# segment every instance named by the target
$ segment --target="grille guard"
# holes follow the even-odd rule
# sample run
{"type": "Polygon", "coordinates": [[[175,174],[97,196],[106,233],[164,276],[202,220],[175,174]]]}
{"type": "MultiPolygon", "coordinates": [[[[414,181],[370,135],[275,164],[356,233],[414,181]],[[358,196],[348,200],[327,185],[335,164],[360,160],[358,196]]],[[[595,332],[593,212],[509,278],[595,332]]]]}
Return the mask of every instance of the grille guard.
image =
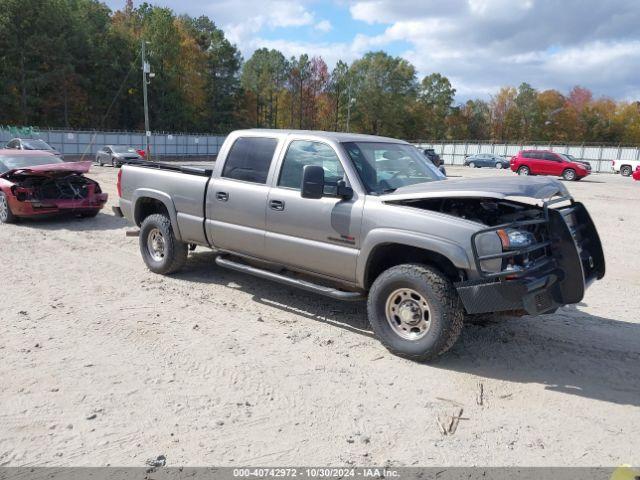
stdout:
{"type": "Polygon", "coordinates": [[[535,225],[549,224],[549,206],[567,201],[573,205],[574,201],[570,195],[565,195],[545,201],[543,205],[543,214],[542,218],[512,222],[491,227],[475,232],[471,237],[471,244],[476,270],[483,279],[499,279],[507,277],[514,279],[524,277],[532,272],[554,264],[554,259],[550,256],[537,261],[526,267],[519,270],[503,270],[496,272],[488,271],[482,268],[482,262],[489,260],[514,258],[520,255],[526,254],[549,247],[552,243],[550,240],[539,242],[525,248],[500,253],[481,256],[478,251],[476,240],[479,235],[497,231],[503,229],[512,228],[516,229],[521,227],[535,225]]]}

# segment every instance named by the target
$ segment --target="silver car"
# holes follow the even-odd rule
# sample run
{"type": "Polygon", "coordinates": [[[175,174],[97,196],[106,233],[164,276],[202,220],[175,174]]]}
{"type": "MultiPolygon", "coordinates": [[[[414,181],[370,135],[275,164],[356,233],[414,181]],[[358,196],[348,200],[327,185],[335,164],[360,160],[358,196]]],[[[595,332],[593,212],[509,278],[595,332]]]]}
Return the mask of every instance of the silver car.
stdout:
{"type": "Polygon", "coordinates": [[[96,155],[96,163],[101,166],[105,165],[110,165],[117,168],[133,160],[140,160],[142,158],[135,148],[129,146],[107,145],[99,150],[96,155]]]}
{"type": "Polygon", "coordinates": [[[483,153],[479,153],[466,157],[464,162],[464,166],[468,166],[472,168],[490,167],[498,169],[509,168],[510,164],[508,159],[502,156],[497,155],[493,154],[483,153]]]}

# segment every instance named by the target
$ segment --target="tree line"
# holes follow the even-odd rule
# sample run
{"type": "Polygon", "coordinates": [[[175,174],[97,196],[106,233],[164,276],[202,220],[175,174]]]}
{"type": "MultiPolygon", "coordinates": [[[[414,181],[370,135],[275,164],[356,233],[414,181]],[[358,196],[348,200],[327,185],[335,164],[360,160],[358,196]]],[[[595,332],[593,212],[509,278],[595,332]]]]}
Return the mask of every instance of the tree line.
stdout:
{"type": "Polygon", "coordinates": [[[407,60],[380,51],[367,53],[350,64],[340,61],[331,69],[320,56],[303,55],[289,58],[275,49],[257,49],[247,61],[214,22],[205,16],[194,18],[145,3],[135,8],[131,0],[127,0],[122,10],[113,11],[97,0],[4,0],[0,16],[0,124],[85,129],[143,130],[141,42],[147,41],[148,60],[155,75],[148,86],[151,129],[159,131],[224,133],[244,127],[315,129],[369,133],[415,140],[464,140],[640,143],[640,102],[616,101],[606,97],[595,98],[590,91],[578,85],[566,94],[553,89],[540,91],[526,83],[502,88],[489,98],[455,102],[456,90],[445,76],[434,72],[419,80],[415,67],[407,60]]]}

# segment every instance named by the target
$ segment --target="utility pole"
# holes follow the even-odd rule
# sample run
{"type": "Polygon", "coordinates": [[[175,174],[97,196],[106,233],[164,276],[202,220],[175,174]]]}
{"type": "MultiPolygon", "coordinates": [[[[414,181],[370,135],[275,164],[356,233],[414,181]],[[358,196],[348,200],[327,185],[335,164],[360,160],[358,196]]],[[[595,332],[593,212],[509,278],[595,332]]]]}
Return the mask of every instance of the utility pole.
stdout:
{"type": "Polygon", "coordinates": [[[150,81],[155,75],[150,72],[150,66],[146,59],[146,44],[149,42],[142,40],[141,45],[142,68],[143,76],[143,87],[144,107],[145,129],[145,146],[146,160],[150,160],[150,153],[149,144],[150,132],[149,119],[148,106],[147,87],[150,81]]]}
{"type": "Polygon", "coordinates": [[[346,131],[350,133],[350,124],[351,106],[353,102],[354,98],[353,100],[351,96],[352,81],[352,77],[350,76],[348,88],[348,103],[346,127],[346,131]]]}

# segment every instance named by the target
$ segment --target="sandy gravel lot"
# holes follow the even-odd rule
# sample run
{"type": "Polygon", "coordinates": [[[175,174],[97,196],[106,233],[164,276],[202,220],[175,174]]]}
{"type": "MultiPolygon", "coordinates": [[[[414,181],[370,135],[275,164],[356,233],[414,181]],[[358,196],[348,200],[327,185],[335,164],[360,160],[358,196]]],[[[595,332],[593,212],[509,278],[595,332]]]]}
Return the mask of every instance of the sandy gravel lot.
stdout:
{"type": "MultiPolygon", "coordinates": [[[[116,198],[114,169],[93,167],[91,174],[111,196],[108,209],[94,219],[53,219],[0,226],[0,465],[143,466],[147,458],[166,454],[168,465],[450,465],[613,466],[622,463],[640,464],[640,256],[636,245],[640,239],[640,181],[600,174],[568,187],[588,207],[603,238],[608,270],[606,278],[592,287],[582,303],[541,318],[526,317],[483,326],[468,326],[448,356],[429,366],[391,356],[369,333],[363,304],[342,303],[222,269],[214,264],[212,254],[201,248],[192,254],[184,271],[169,279],[149,273],[141,260],[136,239],[125,237],[126,223],[110,213],[116,198]],[[435,417],[455,414],[465,409],[454,436],[441,435],[435,417]],[[484,389],[482,406],[476,402],[479,381],[484,389]]],[[[512,175],[505,171],[448,168],[453,176],[512,175]]]]}

